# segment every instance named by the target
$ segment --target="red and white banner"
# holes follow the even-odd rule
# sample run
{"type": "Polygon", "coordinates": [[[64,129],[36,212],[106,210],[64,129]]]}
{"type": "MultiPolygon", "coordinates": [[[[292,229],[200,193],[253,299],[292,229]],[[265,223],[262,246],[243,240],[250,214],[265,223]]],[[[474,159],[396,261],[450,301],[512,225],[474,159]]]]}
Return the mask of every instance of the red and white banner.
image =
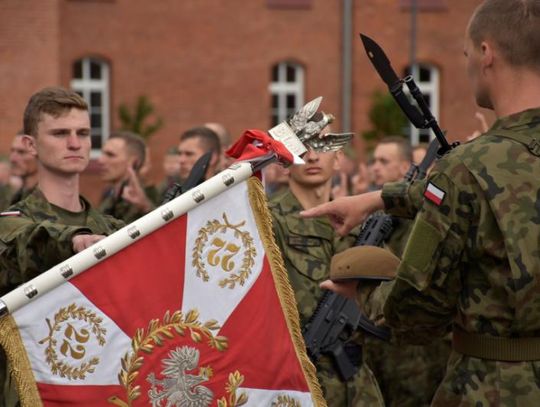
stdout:
{"type": "Polygon", "coordinates": [[[19,378],[24,375],[24,363],[28,364],[43,406],[240,406],[301,406],[324,405],[314,372],[303,347],[294,298],[272,237],[270,220],[259,180],[252,177],[196,208],[11,314],[17,328],[10,335],[8,354],[19,378]]]}

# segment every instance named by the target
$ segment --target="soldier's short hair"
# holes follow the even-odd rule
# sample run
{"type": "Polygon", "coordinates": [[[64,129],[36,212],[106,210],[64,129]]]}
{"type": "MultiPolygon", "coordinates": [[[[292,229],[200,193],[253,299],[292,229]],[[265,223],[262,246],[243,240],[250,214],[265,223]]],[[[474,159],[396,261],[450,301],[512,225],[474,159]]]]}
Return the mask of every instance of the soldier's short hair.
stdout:
{"type": "Polygon", "coordinates": [[[126,148],[128,155],[136,157],[137,163],[138,168],[144,164],[146,157],[146,144],[143,138],[134,132],[121,130],[122,131],[115,131],[110,134],[109,139],[114,139],[116,138],[124,140],[126,148]]]}
{"type": "Polygon", "coordinates": [[[501,53],[504,59],[512,66],[533,68],[540,71],[540,2],[536,0],[485,0],[475,11],[469,24],[468,33],[475,47],[480,47],[482,41],[488,39],[493,41],[495,46],[501,53]]]}
{"type": "Polygon", "coordinates": [[[220,140],[217,134],[212,130],[206,127],[201,126],[192,128],[184,132],[180,137],[180,141],[184,141],[188,139],[194,138],[198,139],[202,146],[205,151],[209,151],[212,150],[215,154],[219,155],[221,152],[221,145],[220,140]]]}
{"type": "Polygon", "coordinates": [[[42,114],[48,114],[56,118],[67,112],[73,108],[88,111],[88,105],[82,97],[74,91],[59,87],[47,87],[32,95],[24,111],[23,124],[23,133],[32,136],[37,136],[38,123],[41,119],[42,114]]]}
{"type": "Polygon", "coordinates": [[[166,154],[167,156],[172,155],[179,155],[178,147],[176,146],[171,146],[166,150],[166,154]]]}
{"type": "Polygon", "coordinates": [[[402,159],[409,162],[412,162],[413,155],[412,154],[413,150],[411,145],[408,139],[404,137],[400,136],[384,136],[376,145],[387,144],[395,144],[402,159]]]}

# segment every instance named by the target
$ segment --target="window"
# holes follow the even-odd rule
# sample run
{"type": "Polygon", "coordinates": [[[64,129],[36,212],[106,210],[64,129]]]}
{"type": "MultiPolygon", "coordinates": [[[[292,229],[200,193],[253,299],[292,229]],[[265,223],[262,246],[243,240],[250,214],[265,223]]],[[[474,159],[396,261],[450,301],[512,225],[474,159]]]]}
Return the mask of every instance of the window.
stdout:
{"type": "MultiPolygon", "coordinates": [[[[416,77],[416,82],[426,101],[434,117],[438,120],[439,112],[439,71],[435,66],[424,64],[419,64],[416,77]]],[[[410,136],[411,144],[414,146],[420,143],[429,142],[434,137],[430,129],[417,129],[411,125],[410,128],[410,136]]],[[[411,71],[409,66],[405,70],[405,75],[409,75],[411,71]]],[[[408,92],[407,86],[404,86],[404,90],[408,92]]]]}
{"type": "Polygon", "coordinates": [[[269,87],[271,98],[271,127],[272,127],[283,121],[304,105],[304,69],[298,64],[287,62],[283,62],[272,66],[272,81],[269,87]]]}
{"type": "Polygon", "coordinates": [[[91,157],[96,159],[103,144],[108,137],[110,124],[109,89],[109,67],[108,63],[102,60],[94,58],[84,58],[76,61],[73,65],[73,71],[71,83],[71,88],[85,98],[89,106],[89,110],[91,126],[92,148],[91,157]]]}

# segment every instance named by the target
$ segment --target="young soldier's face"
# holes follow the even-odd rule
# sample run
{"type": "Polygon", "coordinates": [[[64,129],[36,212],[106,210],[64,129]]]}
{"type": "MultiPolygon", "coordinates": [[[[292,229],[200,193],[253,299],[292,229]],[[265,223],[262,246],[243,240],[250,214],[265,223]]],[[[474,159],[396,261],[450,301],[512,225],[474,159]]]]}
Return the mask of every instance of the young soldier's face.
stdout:
{"type": "Polygon", "coordinates": [[[308,187],[314,187],[323,185],[330,180],[334,172],[338,167],[336,152],[332,152],[320,153],[310,149],[302,158],[307,163],[302,165],[294,165],[290,167],[290,181],[308,187]]]}
{"type": "Polygon", "coordinates": [[[37,165],[36,158],[24,144],[22,135],[16,135],[11,146],[9,158],[11,167],[11,172],[12,174],[23,178],[33,174],[37,171],[37,165]]]}
{"type": "Polygon", "coordinates": [[[188,176],[195,163],[206,151],[201,144],[198,138],[194,137],[181,141],[178,147],[179,175],[182,180],[185,180],[188,176]]]}
{"type": "Polygon", "coordinates": [[[385,183],[390,182],[400,181],[406,173],[410,163],[402,158],[397,144],[393,143],[385,143],[377,146],[373,154],[374,161],[372,167],[374,182],[377,186],[381,186],[385,183]]]}
{"type": "Polygon", "coordinates": [[[57,174],[70,175],[81,173],[88,165],[91,146],[90,125],[88,111],[73,108],[57,118],[43,112],[38,125],[36,138],[25,136],[26,143],[34,155],[37,155],[39,165],[44,171],[57,174]]]}
{"type": "Polygon", "coordinates": [[[104,145],[98,161],[100,165],[100,171],[102,179],[107,182],[114,183],[118,182],[126,178],[128,173],[128,167],[131,163],[127,150],[125,140],[118,138],[110,138],[104,145]]]}

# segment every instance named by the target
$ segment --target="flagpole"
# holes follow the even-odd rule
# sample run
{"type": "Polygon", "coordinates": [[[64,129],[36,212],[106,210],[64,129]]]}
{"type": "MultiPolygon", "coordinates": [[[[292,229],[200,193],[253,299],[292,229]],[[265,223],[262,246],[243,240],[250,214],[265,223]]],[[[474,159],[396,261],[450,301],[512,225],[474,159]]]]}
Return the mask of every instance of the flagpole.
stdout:
{"type": "Polygon", "coordinates": [[[318,97],[304,105],[288,122],[282,122],[266,132],[255,130],[248,130],[242,136],[227,152],[239,160],[228,168],[199,185],[140,218],[109,236],[55,266],[0,298],[0,318],[19,309],[25,305],[56,288],[67,281],[115,254],[168,223],[247,179],[270,163],[278,161],[285,164],[303,164],[301,157],[307,150],[305,143],[317,151],[328,151],[341,148],[352,136],[351,134],[333,134],[328,140],[319,133],[332,121],[333,116],[324,114],[315,115],[323,97],[318,97]]]}
{"type": "Polygon", "coordinates": [[[241,183],[270,163],[277,161],[277,155],[271,152],[266,155],[252,160],[233,163],[230,167],[190,190],[133,222],[84,250],[55,266],[0,298],[0,317],[4,316],[17,310],[83,272],[108,258],[174,220],[236,185],[241,183]]]}

